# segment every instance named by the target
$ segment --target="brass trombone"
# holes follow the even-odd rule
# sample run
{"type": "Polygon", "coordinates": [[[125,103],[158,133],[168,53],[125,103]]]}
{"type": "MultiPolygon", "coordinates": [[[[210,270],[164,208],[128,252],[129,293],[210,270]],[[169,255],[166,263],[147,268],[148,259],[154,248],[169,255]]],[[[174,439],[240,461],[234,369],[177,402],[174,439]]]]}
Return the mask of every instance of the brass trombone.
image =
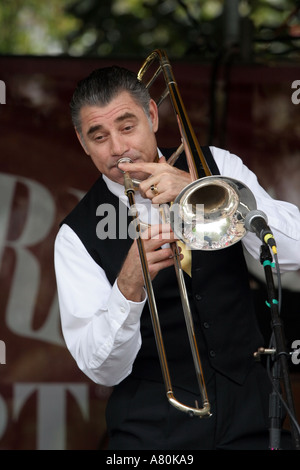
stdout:
{"type": "MultiPolygon", "coordinates": [[[[167,87],[157,102],[158,107],[166,97],[170,97],[177,120],[182,139],[182,143],[168,161],[170,165],[174,164],[184,148],[192,181],[177,197],[172,207],[177,208],[178,212],[171,210],[170,217],[171,226],[177,236],[192,249],[213,250],[227,247],[244,237],[245,231],[243,221],[245,214],[256,207],[255,199],[247,187],[238,181],[217,176],[212,176],[200,146],[190,123],[175,80],[170,63],[165,52],[161,50],[155,50],[146,59],[138,73],[138,79],[143,80],[146,72],[154,61],[158,59],[159,65],[155,73],[146,85],[148,89],[162,72],[167,87]],[[204,207],[204,218],[198,228],[199,220],[195,211],[198,202],[204,207]],[[196,160],[200,159],[203,175],[198,175],[196,160]],[[188,226],[186,232],[182,232],[182,226],[188,226]]],[[[177,243],[172,243],[175,268],[182,304],[197,379],[203,408],[200,409],[197,402],[194,407],[186,405],[178,401],[174,396],[153,289],[142,239],[139,235],[137,241],[151,316],[167,397],[170,403],[176,408],[193,416],[204,417],[211,416],[210,404],[208,399],[204,377],[196,340],[192,316],[179,255],[177,243]]],[[[125,192],[128,198],[137,232],[141,229],[137,211],[134,211],[135,205],[134,192],[139,183],[130,178],[129,172],[124,172],[124,179],[125,192]]]]}

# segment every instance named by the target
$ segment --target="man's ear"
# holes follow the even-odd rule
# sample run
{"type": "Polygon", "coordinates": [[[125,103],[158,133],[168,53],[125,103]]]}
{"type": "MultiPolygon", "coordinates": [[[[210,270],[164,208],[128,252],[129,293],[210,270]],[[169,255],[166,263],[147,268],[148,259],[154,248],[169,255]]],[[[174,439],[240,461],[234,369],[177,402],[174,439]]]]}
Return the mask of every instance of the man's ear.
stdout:
{"type": "Polygon", "coordinates": [[[156,103],[152,98],[150,101],[149,108],[150,118],[152,123],[152,127],[155,134],[156,133],[158,129],[159,118],[158,113],[158,108],[156,103]]]}
{"type": "Polygon", "coordinates": [[[88,156],[89,156],[89,154],[86,148],[85,143],[82,136],[79,131],[75,128],[75,131],[78,139],[83,149],[88,156]]]}

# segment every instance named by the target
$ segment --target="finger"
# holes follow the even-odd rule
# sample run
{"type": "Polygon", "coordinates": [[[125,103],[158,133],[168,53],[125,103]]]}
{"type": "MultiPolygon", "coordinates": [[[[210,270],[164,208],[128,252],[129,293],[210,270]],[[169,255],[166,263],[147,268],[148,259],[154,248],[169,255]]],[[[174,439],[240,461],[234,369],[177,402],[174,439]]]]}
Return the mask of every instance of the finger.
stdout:
{"type": "Polygon", "coordinates": [[[143,198],[152,199],[157,193],[158,192],[157,185],[158,184],[157,177],[150,176],[145,180],[140,182],[139,189],[140,194],[143,198]]]}
{"type": "Polygon", "coordinates": [[[148,227],[140,236],[144,239],[160,240],[166,242],[170,242],[175,241],[176,238],[170,224],[166,223],[167,224],[154,224],[148,227]]]}
{"type": "MultiPolygon", "coordinates": [[[[158,163],[148,162],[136,162],[132,163],[121,163],[120,162],[119,167],[122,171],[137,172],[142,172],[151,175],[156,171],[158,171],[158,163]]],[[[165,160],[162,164],[166,163],[165,160]]]]}
{"type": "Polygon", "coordinates": [[[143,173],[147,173],[150,175],[152,172],[154,167],[150,168],[149,165],[157,165],[156,163],[152,164],[143,162],[137,163],[139,162],[136,163],[119,163],[118,168],[123,171],[126,172],[126,171],[131,172],[138,172],[142,171],[143,173]]]}
{"type": "MultiPolygon", "coordinates": [[[[170,249],[164,248],[151,253],[147,255],[148,262],[148,266],[152,279],[154,275],[155,275],[161,270],[174,265],[174,255],[172,250],[170,249]]],[[[184,256],[180,254],[180,260],[182,260],[184,256]]]]}
{"type": "Polygon", "coordinates": [[[165,163],[167,163],[167,161],[165,157],[163,156],[162,155],[159,159],[158,163],[160,164],[165,163]]]}
{"type": "Polygon", "coordinates": [[[153,264],[167,260],[169,260],[173,258],[173,252],[171,248],[169,247],[165,248],[163,248],[152,251],[148,253],[148,262],[153,264]]]}
{"type": "MultiPolygon", "coordinates": [[[[171,245],[178,240],[174,240],[173,238],[157,239],[153,239],[143,240],[144,244],[144,248],[147,253],[160,252],[161,250],[170,249],[171,245]]],[[[170,256],[171,258],[173,255],[173,247],[171,251],[167,254],[166,253],[166,257],[170,256]]]]}
{"type": "MultiPolygon", "coordinates": [[[[173,259],[176,255],[176,250],[174,251],[173,247],[167,246],[169,247],[164,247],[160,249],[149,252],[149,258],[153,263],[169,259],[173,259]]],[[[181,252],[181,248],[177,246],[178,250],[178,254],[180,255],[181,259],[183,259],[183,255],[181,252]]]]}

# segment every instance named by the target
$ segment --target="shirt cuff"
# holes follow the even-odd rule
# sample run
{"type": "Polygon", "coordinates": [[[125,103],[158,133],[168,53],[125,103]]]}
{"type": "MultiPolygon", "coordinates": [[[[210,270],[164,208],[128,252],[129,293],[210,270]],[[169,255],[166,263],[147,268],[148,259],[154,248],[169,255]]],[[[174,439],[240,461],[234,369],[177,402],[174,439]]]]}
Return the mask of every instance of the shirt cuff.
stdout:
{"type": "Polygon", "coordinates": [[[139,302],[134,302],[127,299],[118,288],[117,280],[113,283],[109,304],[109,309],[112,319],[121,325],[123,324],[126,319],[126,324],[132,324],[137,323],[140,319],[140,317],[147,299],[147,294],[144,288],[144,299],[139,302]]]}

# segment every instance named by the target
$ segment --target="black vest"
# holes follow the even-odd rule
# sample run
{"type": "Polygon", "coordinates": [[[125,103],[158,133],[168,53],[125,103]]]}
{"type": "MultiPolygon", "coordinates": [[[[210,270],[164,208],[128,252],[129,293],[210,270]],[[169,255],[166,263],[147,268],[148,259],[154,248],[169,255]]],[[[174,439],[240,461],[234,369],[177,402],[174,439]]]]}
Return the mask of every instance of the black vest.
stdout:
{"type": "MultiPolygon", "coordinates": [[[[248,272],[244,257],[241,242],[222,250],[208,252],[192,250],[192,277],[185,275],[186,285],[190,302],[204,374],[206,382],[215,369],[238,383],[243,382],[253,361],[253,353],[264,343],[257,324],[248,278],[248,272]]],[[[94,260],[104,269],[111,284],[115,281],[132,242],[130,237],[118,239],[113,238],[99,239],[96,233],[96,227],[102,217],[96,215],[96,208],[103,203],[114,205],[117,218],[116,233],[120,234],[119,219],[119,199],[109,191],[101,176],[93,186],[63,222],[69,225],[77,234],[94,260]]],[[[174,268],[170,267],[160,272],[153,282],[153,286],[170,370],[172,383],[191,391],[198,390],[193,367],[176,277],[174,268]]],[[[132,376],[155,380],[162,380],[159,362],[148,305],[145,305],[141,319],[142,346],[133,367],[132,376]]],[[[208,147],[202,147],[212,174],[220,174],[208,147]]],[[[176,166],[186,169],[185,157],[180,157],[176,166]]],[[[131,220],[123,204],[121,210],[127,219],[127,225],[131,220]]],[[[167,152],[163,151],[164,156],[169,157],[167,152]]]]}

